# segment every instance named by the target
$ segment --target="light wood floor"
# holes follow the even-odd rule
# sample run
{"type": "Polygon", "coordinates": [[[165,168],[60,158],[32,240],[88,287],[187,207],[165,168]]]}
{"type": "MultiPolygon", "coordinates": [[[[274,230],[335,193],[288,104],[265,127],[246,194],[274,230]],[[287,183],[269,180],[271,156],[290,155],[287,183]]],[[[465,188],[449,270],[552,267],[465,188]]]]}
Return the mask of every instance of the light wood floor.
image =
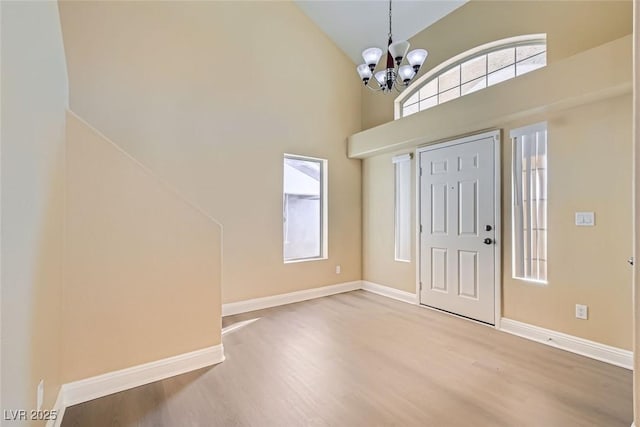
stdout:
{"type": "Polygon", "coordinates": [[[452,316],[388,299],[361,290],[301,303],[225,318],[224,326],[255,317],[260,319],[223,337],[227,360],[215,367],[194,372],[68,408],[62,427],[143,426],[181,427],[186,426],[415,426],[451,427],[458,426],[569,427],[576,426],[629,427],[632,420],[632,376],[630,371],[519,338],[452,316]]]}

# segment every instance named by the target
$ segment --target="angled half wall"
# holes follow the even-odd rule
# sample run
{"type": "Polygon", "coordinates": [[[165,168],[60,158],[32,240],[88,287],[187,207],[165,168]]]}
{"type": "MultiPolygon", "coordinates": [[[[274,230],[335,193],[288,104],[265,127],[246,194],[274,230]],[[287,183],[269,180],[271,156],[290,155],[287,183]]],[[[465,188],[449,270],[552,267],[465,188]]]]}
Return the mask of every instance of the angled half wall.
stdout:
{"type": "Polygon", "coordinates": [[[62,303],[62,382],[67,383],[221,344],[221,252],[222,230],[217,222],[183,199],[139,163],[72,113],[68,113],[67,117],[66,280],[62,303]]]}

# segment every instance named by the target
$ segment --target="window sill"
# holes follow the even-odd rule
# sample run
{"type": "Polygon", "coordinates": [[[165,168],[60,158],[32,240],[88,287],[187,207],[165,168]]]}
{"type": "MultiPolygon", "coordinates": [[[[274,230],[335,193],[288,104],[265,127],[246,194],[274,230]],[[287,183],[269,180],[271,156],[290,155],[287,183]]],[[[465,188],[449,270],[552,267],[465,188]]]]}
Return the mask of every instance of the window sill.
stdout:
{"type": "Polygon", "coordinates": [[[523,282],[530,285],[543,287],[541,286],[548,286],[548,281],[539,280],[522,278],[520,277],[511,277],[515,280],[523,282]]]}
{"type": "Polygon", "coordinates": [[[294,259],[290,260],[284,260],[284,264],[293,264],[306,262],[319,261],[326,260],[329,258],[327,257],[315,257],[313,258],[294,259]]]}

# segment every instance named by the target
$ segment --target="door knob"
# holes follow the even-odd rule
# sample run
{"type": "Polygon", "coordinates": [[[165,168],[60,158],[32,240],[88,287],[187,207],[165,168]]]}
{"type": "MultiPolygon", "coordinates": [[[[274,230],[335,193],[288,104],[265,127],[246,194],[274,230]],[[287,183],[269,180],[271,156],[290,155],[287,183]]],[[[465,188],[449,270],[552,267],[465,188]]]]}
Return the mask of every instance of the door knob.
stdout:
{"type": "Polygon", "coordinates": [[[485,238],[484,240],[484,244],[489,245],[491,245],[493,242],[494,241],[490,238],[485,238]]]}

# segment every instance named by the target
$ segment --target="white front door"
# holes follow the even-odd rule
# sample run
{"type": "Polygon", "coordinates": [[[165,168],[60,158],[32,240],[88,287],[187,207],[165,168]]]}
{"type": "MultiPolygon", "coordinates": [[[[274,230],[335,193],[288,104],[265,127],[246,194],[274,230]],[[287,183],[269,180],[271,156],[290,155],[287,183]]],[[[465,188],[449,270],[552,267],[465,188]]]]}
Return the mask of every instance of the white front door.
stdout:
{"type": "Polygon", "coordinates": [[[496,258],[499,254],[496,244],[496,206],[500,196],[496,192],[496,152],[499,148],[497,131],[475,137],[470,137],[425,148],[419,151],[420,181],[419,186],[420,210],[420,303],[426,305],[491,324],[495,324],[496,258]]]}

